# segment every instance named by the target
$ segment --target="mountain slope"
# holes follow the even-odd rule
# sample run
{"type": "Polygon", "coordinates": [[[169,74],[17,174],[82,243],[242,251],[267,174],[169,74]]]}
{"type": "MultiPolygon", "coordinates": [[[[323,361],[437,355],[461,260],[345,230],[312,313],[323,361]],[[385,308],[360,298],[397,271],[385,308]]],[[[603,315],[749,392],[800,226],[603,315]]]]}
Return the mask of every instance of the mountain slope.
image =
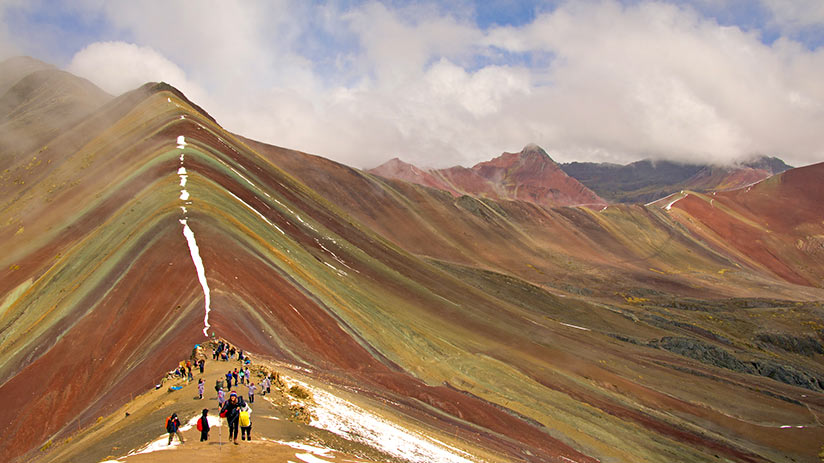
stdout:
{"type": "MultiPolygon", "coordinates": [[[[118,97],[48,142],[51,163],[29,170],[24,183],[0,182],[4,200],[0,213],[0,395],[20,398],[7,405],[7,416],[42,416],[25,427],[0,421],[0,452],[21,461],[48,459],[51,451],[72,456],[71,436],[84,429],[146,390],[212,331],[258,358],[268,359],[358,396],[425,428],[434,446],[439,440],[487,461],[719,461],[811,461],[821,444],[815,415],[824,412],[824,375],[819,354],[784,348],[762,339],[799,339],[813,346],[822,342],[814,327],[824,319],[821,285],[759,264],[729,240],[701,233],[690,221],[709,220],[705,212],[682,209],[693,198],[653,205],[547,209],[530,202],[477,198],[385,179],[315,156],[248,140],[225,131],[204,111],[171,87],[156,83],[118,97]],[[62,443],[61,450],[36,450],[48,442],[62,443]]],[[[783,193],[750,203],[730,192],[727,202],[749,221],[764,215],[762,227],[782,236],[822,234],[823,223],[812,221],[823,193],[804,184],[815,174],[780,177],[783,193]],[[791,224],[777,224],[770,215],[795,195],[803,195],[804,216],[791,224]]],[[[520,154],[486,166],[485,175],[506,178],[523,165],[520,154]]],[[[799,247],[809,276],[821,275],[815,246],[799,247]]]]}
{"type": "MultiPolygon", "coordinates": [[[[24,161],[24,154],[37,150],[41,161],[51,139],[71,127],[112,98],[88,81],[29,58],[19,57],[0,62],[0,75],[4,76],[0,82],[0,170],[6,171],[4,176],[19,176],[20,165],[15,165],[15,161],[24,161]]],[[[37,154],[30,158],[32,163],[37,163],[37,154]]]]}

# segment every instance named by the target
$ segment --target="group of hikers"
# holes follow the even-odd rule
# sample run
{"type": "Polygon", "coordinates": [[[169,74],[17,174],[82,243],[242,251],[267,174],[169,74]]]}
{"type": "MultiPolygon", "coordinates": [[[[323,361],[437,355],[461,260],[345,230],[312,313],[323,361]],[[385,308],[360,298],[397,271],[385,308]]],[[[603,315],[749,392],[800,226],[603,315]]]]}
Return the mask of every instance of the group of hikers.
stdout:
{"type": "MultiPolygon", "coordinates": [[[[238,369],[230,370],[224,375],[226,384],[226,391],[230,391],[233,385],[237,388],[238,384],[247,386],[247,391],[249,403],[254,403],[255,393],[260,386],[262,396],[270,392],[271,386],[271,379],[268,375],[264,375],[264,379],[260,383],[258,387],[251,379],[251,373],[248,366],[238,369]]],[[[224,379],[220,378],[216,380],[215,389],[217,393],[218,403],[221,407],[225,400],[224,385],[224,379]]],[[[202,399],[202,390],[203,386],[200,382],[198,386],[202,399]]]]}
{"type": "Polygon", "coordinates": [[[229,361],[235,357],[237,353],[237,358],[241,363],[248,364],[252,361],[247,356],[244,356],[243,350],[239,350],[225,342],[220,340],[217,345],[213,350],[212,354],[213,360],[229,361]]]}
{"type": "Polygon", "coordinates": [[[193,380],[193,366],[199,368],[201,375],[204,371],[204,360],[200,359],[194,363],[190,360],[184,362],[180,362],[177,368],[171,372],[175,377],[187,378],[188,382],[193,380]]]}
{"type": "MultiPolygon", "coordinates": [[[[213,351],[213,359],[229,360],[237,354],[238,358],[245,365],[238,369],[230,370],[222,377],[216,381],[215,388],[217,395],[219,414],[220,418],[226,418],[229,430],[229,438],[236,446],[239,431],[243,440],[251,440],[251,416],[252,410],[249,404],[254,402],[255,391],[259,388],[251,380],[251,373],[249,369],[250,359],[243,352],[221,340],[213,351]],[[249,401],[245,401],[236,391],[232,390],[233,382],[235,387],[242,383],[247,386],[249,401]],[[224,388],[224,377],[227,383],[224,388]],[[227,391],[229,395],[226,400],[227,391]]],[[[166,430],[169,434],[168,445],[172,443],[176,434],[181,444],[186,442],[180,432],[180,423],[178,415],[174,413],[166,419],[166,430]]],[[[209,437],[210,427],[208,419],[208,409],[204,408],[201,416],[197,422],[197,428],[201,433],[201,441],[207,441],[209,437]]],[[[187,361],[176,370],[176,376],[185,377],[192,382],[192,361],[187,361]]],[[[265,373],[264,378],[260,383],[261,395],[271,392],[271,379],[269,374],[265,373]]],[[[197,384],[199,399],[203,399],[205,383],[201,377],[197,384]]],[[[203,373],[204,369],[204,361],[202,358],[193,364],[203,373]]],[[[196,345],[196,350],[202,349],[196,345]]]]}

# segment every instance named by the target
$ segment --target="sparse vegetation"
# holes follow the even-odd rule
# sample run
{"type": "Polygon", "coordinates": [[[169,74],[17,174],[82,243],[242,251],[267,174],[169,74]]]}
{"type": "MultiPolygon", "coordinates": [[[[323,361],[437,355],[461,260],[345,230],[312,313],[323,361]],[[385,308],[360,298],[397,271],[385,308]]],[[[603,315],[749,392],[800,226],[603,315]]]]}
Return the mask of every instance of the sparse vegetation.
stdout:
{"type": "Polygon", "coordinates": [[[299,399],[305,400],[310,399],[311,395],[308,390],[298,385],[294,385],[289,388],[288,393],[292,396],[299,399]]]}

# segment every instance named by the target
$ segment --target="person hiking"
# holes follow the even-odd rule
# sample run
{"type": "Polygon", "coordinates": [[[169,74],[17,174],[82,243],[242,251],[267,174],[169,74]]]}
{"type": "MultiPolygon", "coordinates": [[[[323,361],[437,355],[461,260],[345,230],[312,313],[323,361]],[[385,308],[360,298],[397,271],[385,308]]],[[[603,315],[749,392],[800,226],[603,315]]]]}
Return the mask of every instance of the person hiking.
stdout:
{"type": "Polygon", "coordinates": [[[187,380],[189,381],[193,381],[193,376],[192,367],[190,363],[186,368],[187,372],[187,380]]]}
{"type": "Polygon", "coordinates": [[[166,429],[169,435],[168,445],[171,445],[175,434],[176,434],[181,444],[185,444],[185,441],[179,430],[180,426],[180,422],[178,418],[176,412],[166,419],[166,429]]]}
{"type": "Polygon", "coordinates": [[[237,386],[238,386],[238,376],[239,376],[237,367],[236,367],[232,373],[232,377],[234,378],[234,385],[237,386]]]}
{"type": "Polygon", "coordinates": [[[225,392],[221,389],[217,391],[218,406],[220,409],[223,405],[225,401],[225,392]]]}
{"type": "Polygon", "coordinates": [[[216,392],[217,392],[223,389],[223,379],[221,378],[219,378],[216,380],[215,387],[216,392]]]}
{"type": "Polygon", "coordinates": [[[198,385],[199,399],[203,400],[203,396],[205,385],[205,383],[201,377],[198,382],[198,385]]]}
{"type": "Polygon", "coordinates": [[[233,375],[231,370],[229,371],[227,371],[226,376],[225,374],[227,381],[227,390],[231,389],[232,385],[233,375]]]}
{"type": "Polygon", "coordinates": [[[239,379],[241,384],[246,384],[245,381],[245,373],[243,369],[242,368],[239,372],[239,379]]]}
{"type": "Polygon", "coordinates": [[[200,359],[198,362],[199,370],[202,375],[204,372],[205,359],[200,359]]]}
{"type": "Polygon", "coordinates": [[[270,387],[270,381],[268,375],[266,375],[263,380],[260,384],[261,390],[261,396],[265,396],[268,391],[270,387]]]}
{"type": "Polygon", "coordinates": [[[239,350],[238,356],[238,360],[241,361],[245,360],[244,359],[244,354],[243,350],[239,350]]]}
{"type": "Polygon", "coordinates": [[[254,383],[250,383],[247,387],[248,387],[248,391],[249,403],[254,403],[254,394],[257,388],[254,383]]]}
{"type": "Polygon", "coordinates": [[[240,410],[243,405],[245,405],[234,391],[230,395],[229,400],[224,403],[220,411],[220,417],[226,417],[229,428],[229,437],[235,445],[239,445],[237,441],[240,410]]]}
{"type": "Polygon", "coordinates": [[[251,417],[252,410],[247,403],[241,409],[239,413],[239,418],[238,422],[241,430],[241,440],[247,440],[251,441],[251,426],[252,428],[251,417]]]}
{"type": "Polygon", "coordinates": [[[251,376],[249,368],[248,369],[248,365],[245,369],[245,375],[247,383],[248,385],[251,379],[251,376]]]}
{"type": "Polygon", "coordinates": [[[197,429],[201,431],[201,437],[200,442],[208,441],[208,437],[210,429],[207,414],[208,416],[208,409],[203,408],[202,413],[202,417],[198,420],[197,425],[197,429]]]}

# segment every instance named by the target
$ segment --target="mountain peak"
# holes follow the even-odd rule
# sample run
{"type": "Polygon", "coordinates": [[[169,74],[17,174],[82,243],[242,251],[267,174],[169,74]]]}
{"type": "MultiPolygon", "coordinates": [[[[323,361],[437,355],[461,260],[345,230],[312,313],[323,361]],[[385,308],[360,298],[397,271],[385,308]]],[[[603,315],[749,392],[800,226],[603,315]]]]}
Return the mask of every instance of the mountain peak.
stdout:
{"type": "Polygon", "coordinates": [[[543,148],[538,145],[534,143],[529,143],[521,150],[520,154],[523,156],[536,156],[545,157],[550,160],[552,160],[548,154],[543,148]]]}

